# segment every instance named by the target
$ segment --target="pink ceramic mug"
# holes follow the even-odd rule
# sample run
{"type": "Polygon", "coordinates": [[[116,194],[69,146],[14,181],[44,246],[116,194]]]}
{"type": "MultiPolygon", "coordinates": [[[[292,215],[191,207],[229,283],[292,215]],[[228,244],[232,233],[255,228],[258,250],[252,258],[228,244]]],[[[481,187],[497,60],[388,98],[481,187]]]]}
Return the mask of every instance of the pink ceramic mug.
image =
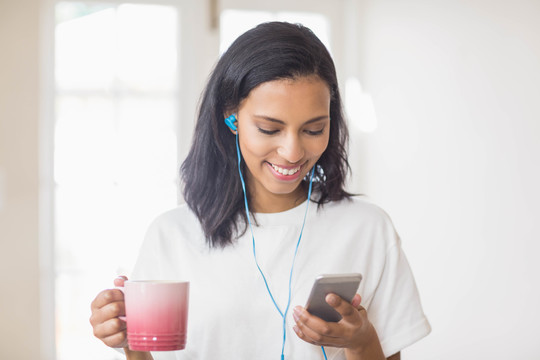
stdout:
{"type": "Polygon", "coordinates": [[[186,342],[189,293],[189,282],[157,281],[129,281],[124,282],[124,288],[118,288],[124,292],[125,299],[127,330],[128,345],[131,350],[138,351],[172,351],[184,349],[186,342]]]}

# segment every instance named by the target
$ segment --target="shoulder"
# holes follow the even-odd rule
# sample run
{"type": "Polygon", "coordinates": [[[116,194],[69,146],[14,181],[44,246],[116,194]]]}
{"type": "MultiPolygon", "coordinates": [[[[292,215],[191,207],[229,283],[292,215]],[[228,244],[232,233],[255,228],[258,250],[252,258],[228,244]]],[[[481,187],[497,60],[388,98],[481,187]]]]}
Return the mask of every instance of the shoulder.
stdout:
{"type": "Polygon", "coordinates": [[[400,244],[400,239],[395,229],[392,221],[389,215],[383,209],[368,198],[364,196],[352,196],[352,197],[330,202],[321,206],[317,213],[313,222],[317,228],[330,228],[332,232],[346,238],[350,238],[355,242],[360,242],[365,245],[369,243],[379,247],[384,252],[395,246],[400,244]]]}
{"type": "Polygon", "coordinates": [[[201,237],[204,238],[199,220],[186,204],[183,204],[164,212],[155,218],[150,225],[146,234],[146,240],[164,242],[170,241],[172,240],[176,242],[180,239],[198,242],[201,237]]]}
{"type": "Polygon", "coordinates": [[[354,220],[381,223],[391,223],[391,220],[388,214],[379,206],[373,202],[366,196],[359,196],[357,195],[337,201],[332,201],[322,206],[320,210],[322,216],[336,217],[347,221],[354,220]]]}
{"type": "Polygon", "coordinates": [[[199,222],[195,216],[186,204],[182,204],[172,209],[166,211],[162,213],[155,218],[150,225],[150,228],[167,228],[176,227],[187,226],[191,225],[194,221],[199,222]]]}

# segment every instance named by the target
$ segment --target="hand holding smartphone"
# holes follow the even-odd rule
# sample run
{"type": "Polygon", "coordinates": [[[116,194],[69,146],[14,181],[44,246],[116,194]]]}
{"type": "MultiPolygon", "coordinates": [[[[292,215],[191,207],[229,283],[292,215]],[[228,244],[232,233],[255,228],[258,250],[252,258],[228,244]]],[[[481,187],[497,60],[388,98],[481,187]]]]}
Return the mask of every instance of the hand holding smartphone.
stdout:
{"type": "Polygon", "coordinates": [[[328,322],[337,322],[341,320],[342,316],[331,306],[325,300],[326,296],[330,293],[336,294],[346,301],[351,302],[358,288],[362,278],[362,275],[357,273],[353,273],[349,274],[325,274],[317,277],[313,286],[312,290],[305,307],[308,312],[328,322]]]}

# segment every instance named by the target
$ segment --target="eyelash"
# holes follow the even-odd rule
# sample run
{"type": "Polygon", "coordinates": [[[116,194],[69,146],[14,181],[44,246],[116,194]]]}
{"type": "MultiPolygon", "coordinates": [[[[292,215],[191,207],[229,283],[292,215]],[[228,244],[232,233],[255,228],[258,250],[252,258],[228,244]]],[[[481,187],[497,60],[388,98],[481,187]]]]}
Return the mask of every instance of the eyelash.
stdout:
{"type": "Polygon", "coordinates": [[[267,130],[260,128],[258,128],[259,132],[260,132],[266,135],[272,135],[278,132],[278,130],[267,130]]]}
{"type": "Polygon", "coordinates": [[[310,135],[315,136],[322,135],[324,131],[324,127],[323,129],[315,131],[306,130],[306,132],[310,135]]]}
{"type": "MultiPolygon", "coordinates": [[[[279,130],[267,130],[260,128],[258,128],[258,131],[266,135],[272,135],[276,134],[279,130]]],[[[305,130],[305,131],[308,135],[315,136],[322,135],[324,131],[324,127],[323,129],[315,131],[305,130]]]]}

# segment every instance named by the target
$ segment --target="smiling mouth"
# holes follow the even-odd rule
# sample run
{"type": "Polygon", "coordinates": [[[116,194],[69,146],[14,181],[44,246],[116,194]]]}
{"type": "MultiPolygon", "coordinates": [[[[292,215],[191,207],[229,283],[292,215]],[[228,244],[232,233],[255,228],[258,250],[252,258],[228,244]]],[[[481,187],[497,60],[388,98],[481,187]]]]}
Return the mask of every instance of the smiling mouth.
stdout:
{"type": "Polygon", "coordinates": [[[269,163],[275,171],[281,174],[286,176],[290,176],[295,174],[300,170],[302,165],[300,165],[296,167],[287,169],[288,168],[283,168],[271,163],[269,163]]]}

